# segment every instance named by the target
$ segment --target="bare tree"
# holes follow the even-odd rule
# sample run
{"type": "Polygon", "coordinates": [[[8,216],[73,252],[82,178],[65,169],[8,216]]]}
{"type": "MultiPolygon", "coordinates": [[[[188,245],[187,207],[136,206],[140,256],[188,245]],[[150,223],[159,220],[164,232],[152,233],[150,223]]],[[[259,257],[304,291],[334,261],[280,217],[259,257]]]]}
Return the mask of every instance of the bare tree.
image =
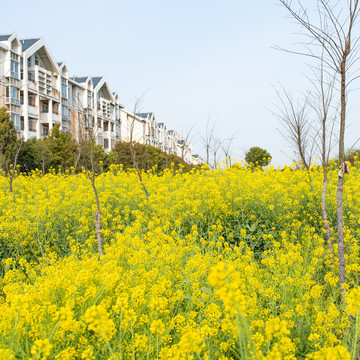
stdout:
{"type": "Polygon", "coordinates": [[[7,168],[9,187],[9,194],[11,195],[13,192],[13,181],[15,177],[17,169],[17,162],[20,151],[24,141],[24,138],[19,138],[21,139],[17,142],[16,147],[14,150],[14,154],[13,163],[9,164],[8,162],[7,167],[7,168]]]}
{"type": "Polygon", "coordinates": [[[48,139],[46,138],[41,138],[43,139],[38,139],[35,145],[36,147],[36,152],[39,157],[41,161],[42,174],[44,176],[49,167],[50,162],[51,164],[52,155],[49,149],[48,139]]]}
{"type": "Polygon", "coordinates": [[[339,283],[342,296],[345,290],[343,286],[345,282],[346,278],[345,247],[344,242],[343,219],[343,189],[344,175],[348,172],[348,168],[345,162],[344,139],[346,116],[346,111],[348,87],[351,82],[357,78],[354,74],[350,72],[353,65],[358,59],[359,42],[360,37],[352,38],[354,26],[357,22],[359,14],[359,0],[348,0],[346,4],[346,10],[339,9],[339,1],[321,0],[316,0],[317,7],[315,13],[317,16],[317,20],[311,19],[309,14],[299,0],[299,9],[293,8],[291,0],[279,0],[279,2],[289,13],[304,30],[307,41],[303,43],[305,50],[300,52],[290,51],[290,52],[303,55],[317,59],[323,62],[326,67],[332,70],[338,75],[338,79],[340,83],[340,119],[339,142],[339,161],[340,169],[338,177],[337,192],[337,221],[338,243],[339,269],[339,283]]]}
{"type": "Polygon", "coordinates": [[[95,216],[95,225],[97,237],[97,241],[99,256],[104,255],[103,245],[101,231],[101,211],[98,193],[96,185],[96,177],[99,171],[99,165],[95,158],[94,149],[96,144],[97,128],[93,122],[93,118],[88,113],[79,99],[77,99],[77,110],[79,133],[78,153],[75,165],[75,172],[79,161],[83,166],[85,168],[86,174],[91,183],[96,203],[97,209],[95,216]]]}
{"type": "Polygon", "coordinates": [[[182,131],[182,135],[181,136],[183,141],[182,142],[180,146],[181,146],[181,157],[183,161],[189,145],[191,141],[191,136],[194,125],[193,125],[188,129],[187,129],[184,131],[182,131]]]}
{"type": "Polygon", "coordinates": [[[282,88],[282,91],[275,89],[281,104],[281,106],[277,106],[277,111],[272,114],[279,120],[282,127],[279,131],[282,136],[294,151],[297,159],[299,159],[306,170],[309,178],[310,186],[312,189],[312,184],[310,172],[310,167],[313,159],[315,142],[314,137],[311,132],[312,131],[310,115],[310,109],[308,96],[301,100],[295,101],[291,93],[282,88]]]}
{"type": "Polygon", "coordinates": [[[214,169],[218,169],[217,168],[218,157],[217,156],[219,151],[221,147],[223,142],[224,141],[217,137],[214,137],[213,139],[211,148],[213,153],[214,169]]]}
{"type": "Polygon", "coordinates": [[[331,151],[335,142],[335,134],[334,129],[336,122],[336,118],[338,114],[338,107],[334,106],[333,107],[335,79],[336,81],[335,74],[330,74],[324,71],[324,63],[320,62],[319,68],[313,70],[316,79],[311,80],[314,90],[312,96],[308,96],[309,103],[316,115],[317,121],[314,128],[316,138],[315,142],[320,159],[323,172],[323,184],[321,202],[321,207],[323,220],[326,233],[325,232],[326,241],[330,254],[333,254],[333,247],[331,241],[331,232],[326,209],[326,199],[328,180],[327,170],[331,151]]]}
{"type": "Polygon", "coordinates": [[[206,125],[206,130],[204,135],[200,135],[202,141],[205,149],[206,155],[206,162],[209,166],[210,158],[210,153],[214,139],[215,132],[214,125],[215,127],[215,123],[214,122],[211,126],[210,123],[210,117],[209,115],[206,125]]]}
{"type": "Polygon", "coordinates": [[[136,113],[140,110],[143,104],[144,98],[146,94],[146,92],[145,92],[139,97],[135,97],[134,104],[133,112],[133,116],[130,124],[129,139],[129,146],[134,168],[137,172],[139,180],[145,193],[148,198],[149,194],[143,180],[142,176],[136,157],[136,150],[134,146],[134,133],[136,117],[136,113]]]}
{"type": "Polygon", "coordinates": [[[224,154],[226,163],[226,166],[232,166],[231,155],[231,147],[234,140],[237,134],[240,130],[239,128],[231,137],[224,140],[221,145],[221,148],[224,154]]]}

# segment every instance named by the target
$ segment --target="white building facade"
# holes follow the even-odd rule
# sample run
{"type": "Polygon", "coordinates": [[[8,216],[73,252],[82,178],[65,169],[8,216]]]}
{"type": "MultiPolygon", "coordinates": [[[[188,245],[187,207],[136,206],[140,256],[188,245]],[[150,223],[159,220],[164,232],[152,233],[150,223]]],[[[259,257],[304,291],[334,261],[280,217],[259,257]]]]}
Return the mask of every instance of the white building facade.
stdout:
{"type": "Polygon", "coordinates": [[[157,123],[154,113],[133,113],[125,109],[120,103],[118,94],[111,91],[107,80],[103,77],[86,77],[69,76],[68,68],[64,62],[56,62],[43,38],[20,40],[15,33],[10,35],[0,35],[0,107],[5,107],[10,115],[19,136],[26,140],[32,137],[40,138],[48,135],[55,124],[59,125],[61,130],[70,132],[77,142],[91,134],[97,143],[103,146],[106,151],[111,151],[119,141],[133,141],[157,147],[170,154],[175,154],[182,158],[189,163],[193,163],[191,145],[179,135],[175,130],[167,130],[165,123],[157,123]]]}

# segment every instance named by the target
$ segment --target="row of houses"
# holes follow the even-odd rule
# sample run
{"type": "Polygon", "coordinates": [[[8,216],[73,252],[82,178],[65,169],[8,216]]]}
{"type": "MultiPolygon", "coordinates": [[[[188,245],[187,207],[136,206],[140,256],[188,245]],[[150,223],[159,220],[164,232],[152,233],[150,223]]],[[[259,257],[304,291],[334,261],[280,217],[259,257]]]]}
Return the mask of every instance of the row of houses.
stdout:
{"type": "Polygon", "coordinates": [[[75,140],[79,142],[82,138],[90,136],[107,151],[111,151],[117,142],[122,141],[128,142],[133,141],[154,146],[170,154],[176,154],[187,162],[197,164],[202,163],[201,157],[192,154],[192,148],[189,142],[182,138],[177,131],[167,129],[165,122],[157,122],[153,112],[143,113],[136,113],[126,110],[121,104],[117,92],[112,92],[108,82],[104,77],[84,77],[70,76],[65,62],[56,62],[43,38],[22,40],[15,34],[0,36],[0,107],[6,107],[18,133],[26,140],[32,137],[40,138],[48,135],[55,124],[59,124],[62,130],[71,132],[75,140]]]}

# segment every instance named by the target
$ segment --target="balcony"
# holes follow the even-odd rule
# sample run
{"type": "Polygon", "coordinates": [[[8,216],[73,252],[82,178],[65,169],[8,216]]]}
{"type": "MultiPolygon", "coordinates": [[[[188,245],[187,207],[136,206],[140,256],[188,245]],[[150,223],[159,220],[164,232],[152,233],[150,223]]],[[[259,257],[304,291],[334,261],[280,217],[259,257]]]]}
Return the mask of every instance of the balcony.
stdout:
{"type": "Polygon", "coordinates": [[[60,91],[55,88],[52,88],[52,97],[56,98],[60,100],[60,91]]]}
{"type": "Polygon", "coordinates": [[[52,116],[52,121],[58,123],[60,123],[60,115],[55,113],[53,113],[52,116]]]}
{"type": "Polygon", "coordinates": [[[18,99],[16,99],[12,97],[6,97],[6,104],[10,104],[20,106],[20,100],[18,99]]]}
{"type": "Polygon", "coordinates": [[[52,122],[52,114],[50,113],[41,113],[40,116],[40,123],[43,124],[48,124],[52,122]]]}
{"type": "Polygon", "coordinates": [[[51,113],[41,113],[40,116],[40,122],[41,124],[58,123],[60,124],[60,118],[59,114],[51,113]]]}
{"type": "Polygon", "coordinates": [[[33,106],[28,105],[30,106],[28,106],[28,111],[29,115],[38,117],[38,111],[37,107],[33,106]]]}

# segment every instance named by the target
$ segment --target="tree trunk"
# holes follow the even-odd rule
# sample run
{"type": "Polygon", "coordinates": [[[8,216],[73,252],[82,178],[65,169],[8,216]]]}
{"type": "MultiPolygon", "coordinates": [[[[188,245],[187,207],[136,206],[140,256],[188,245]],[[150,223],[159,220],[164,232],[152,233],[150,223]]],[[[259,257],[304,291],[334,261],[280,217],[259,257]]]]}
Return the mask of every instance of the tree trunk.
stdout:
{"type": "Polygon", "coordinates": [[[9,188],[10,196],[13,192],[13,180],[15,176],[17,164],[18,156],[22,146],[23,142],[23,140],[20,140],[20,142],[18,146],[18,148],[15,155],[13,167],[11,173],[10,171],[9,188]]]}
{"type": "Polygon", "coordinates": [[[95,223],[97,236],[97,240],[99,255],[104,255],[102,239],[101,234],[101,214],[99,200],[97,191],[95,183],[95,173],[94,158],[94,154],[93,152],[94,142],[92,138],[91,143],[91,164],[92,170],[91,181],[96,202],[97,207],[97,211],[95,217],[95,223]]]}
{"type": "Polygon", "coordinates": [[[327,216],[326,207],[326,196],[328,181],[327,172],[325,166],[323,166],[323,181],[322,198],[321,207],[322,211],[322,215],[324,223],[325,231],[326,231],[325,236],[328,249],[330,254],[332,255],[333,253],[333,247],[331,241],[331,234],[330,227],[327,216]]]}
{"type": "MultiPolygon", "coordinates": [[[[337,193],[337,221],[338,243],[339,271],[339,283],[342,295],[344,295],[345,290],[343,286],[346,280],[346,274],[345,251],[344,239],[343,222],[343,213],[342,209],[343,197],[343,188],[344,174],[339,174],[338,178],[337,193]]],[[[340,123],[339,146],[339,162],[340,168],[344,162],[344,137],[345,127],[346,105],[346,98],[345,93],[346,89],[345,66],[345,58],[341,64],[341,106],[340,123]]]]}
{"type": "Polygon", "coordinates": [[[101,214],[98,196],[95,184],[95,180],[94,175],[95,177],[94,173],[93,176],[91,180],[93,189],[95,196],[97,207],[97,211],[95,217],[95,221],[97,237],[97,240],[99,255],[104,255],[102,240],[101,233],[101,214]]]}

